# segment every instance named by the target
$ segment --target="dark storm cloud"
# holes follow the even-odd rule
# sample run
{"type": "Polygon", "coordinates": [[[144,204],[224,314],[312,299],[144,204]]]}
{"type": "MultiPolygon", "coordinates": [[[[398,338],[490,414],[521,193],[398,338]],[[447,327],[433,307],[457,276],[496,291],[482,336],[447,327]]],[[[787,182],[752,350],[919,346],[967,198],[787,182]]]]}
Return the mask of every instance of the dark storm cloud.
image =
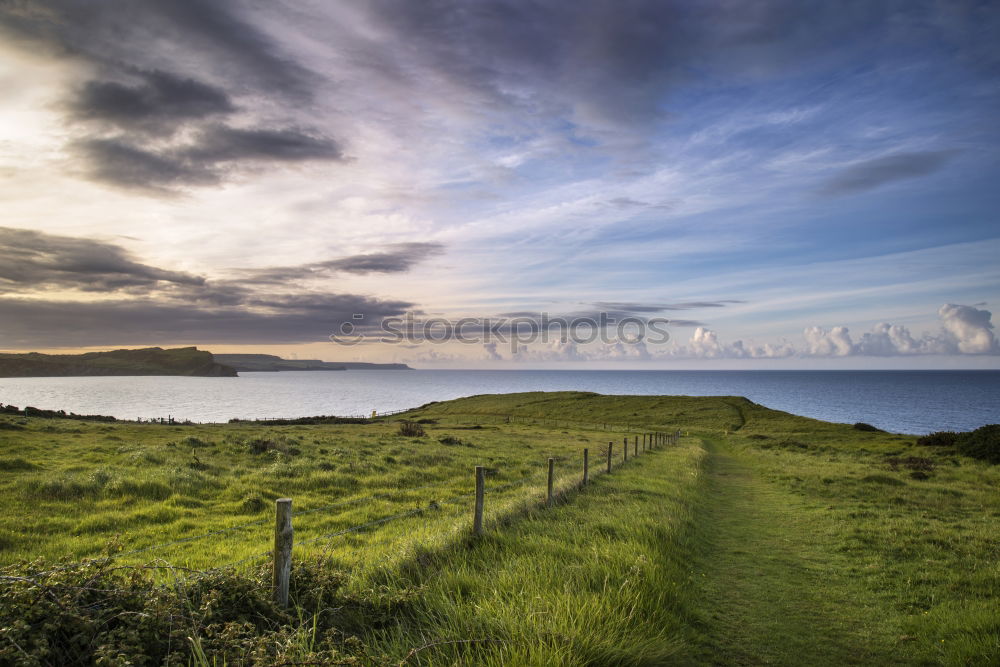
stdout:
{"type": "Polygon", "coordinates": [[[211,0],[184,0],[169,2],[154,0],[99,0],[92,2],[73,0],[47,0],[44,4],[20,0],[1,0],[0,5],[0,26],[14,38],[48,46],[51,51],[61,56],[82,59],[112,71],[128,70],[141,62],[151,69],[164,55],[157,49],[167,44],[176,46],[186,62],[228,78],[235,76],[269,94],[307,97],[316,75],[280,52],[279,46],[245,17],[246,6],[240,3],[211,0]]]}
{"type": "Polygon", "coordinates": [[[93,240],[51,235],[24,229],[0,228],[0,292],[22,292],[26,290],[57,288],[74,288],[88,291],[151,290],[171,284],[188,287],[205,285],[204,279],[190,274],[168,271],[137,262],[120,246],[93,240]]]}
{"type": "Polygon", "coordinates": [[[69,105],[73,114],[80,119],[101,122],[153,132],[172,133],[185,121],[234,112],[235,108],[229,96],[224,90],[189,78],[185,78],[163,71],[136,72],[137,83],[132,84],[115,81],[90,81],[85,84],[74,101],[69,105]]]}
{"type": "Polygon", "coordinates": [[[250,344],[323,342],[345,322],[352,322],[355,314],[362,313],[368,321],[401,314],[414,304],[404,301],[382,300],[353,295],[317,295],[307,304],[282,305],[284,300],[276,299],[271,309],[255,310],[244,308],[201,308],[188,305],[135,300],[88,302],[0,299],[0,341],[4,347],[26,349],[66,346],[94,346],[163,343],[243,343],[250,344]]]}
{"type": "Polygon", "coordinates": [[[125,188],[131,188],[151,192],[161,192],[168,193],[178,186],[191,185],[207,185],[219,182],[220,176],[217,171],[187,159],[171,151],[156,153],[139,148],[118,139],[89,139],[77,142],[75,146],[84,163],[87,173],[91,179],[125,188]]]}
{"type": "Polygon", "coordinates": [[[246,272],[245,282],[250,283],[270,283],[300,280],[335,272],[359,274],[378,273],[397,273],[409,271],[416,264],[444,251],[443,244],[430,242],[422,243],[392,243],[382,252],[353,255],[327,261],[288,267],[274,267],[246,272]]]}
{"type": "Polygon", "coordinates": [[[868,191],[893,182],[925,176],[940,170],[954,157],[956,151],[929,151],[919,152],[901,153],[867,161],[849,167],[829,181],[821,190],[821,194],[834,196],[868,191]]]}
{"type": "Polygon", "coordinates": [[[212,163],[248,160],[279,161],[332,160],[343,159],[342,151],[336,142],[328,138],[292,129],[273,130],[269,129],[237,129],[219,125],[207,128],[203,131],[197,143],[184,152],[185,157],[192,160],[212,163]]]}
{"type": "MultiPolygon", "coordinates": [[[[7,348],[140,344],[152,342],[241,342],[252,343],[324,341],[345,322],[357,323],[356,315],[363,315],[363,322],[375,327],[382,318],[401,315],[415,306],[411,302],[348,294],[331,294],[237,280],[209,281],[191,274],[169,271],[140,263],[120,246],[100,241],[45,234],[31,230],[0,228],[0,295],[0,332],[0,345],[7,348]],[[76,290],[114,295],[110,300],[92,301],[46,300],[46,290],[76,290]]],[[[398,256],[396,264],[380,263],[381,269],[404,271],[421,257],[438,250],[437,244],[411,244],[428,248],[415,248],[399,243],[385,254],[398,256]]]]}
{"type": "MultiPolygon", "coordinates": [[[[280,50],[274,42],[239,14],[240,3],[211,0],[186,0],[179,2],[163,2],[159,0],[147,0],[143,3],[152,12],[161,16],[164,23],[182,39],[187,36],[203,50],[216,52],[231,62],[237,63],[244,72],[250,73],[271,91],[308,97],[315,75],[300,64],[280,54],[280,50]]],[[[117,0],[122,3],[131,3],[135,0],[117,0]]]]}
{"type": "Polygon", "coordinates": [[[47,234],[25,229],[0,228],[0,293],[33,297],[52,289],[101,292],[147,298],[146,306],[185,307],[194,310],[237,307],[266,312],[314,313],[343,312],[365,313],[371,304],[390,304],[393,313],[410,304],[342,294],[331,295],[304,290],[294,284],[305,277],[330,274],[335,271],[359,273],[398,273],[407,271],[424,258],[442,251],[443,245],[432,243],[390,244],[385,252],[343,257],[332,261],[295,267],[280,267],[259,270],[234,279],[209,281],[200,276],[157,268],[138,262],[124,248],[109,242],[47,234]]]}
{"type": "Polygon", "coordinates": [[[321,264],[324,268],[353,273],[392,273],[408,271],[414,265],[432,256],[440,254],[444,249],[443,244],[430,242],[421,243],[417,242],[392,244],[386,252],[355,255],[334,260],[321,264]]]}
{"type": "Polygon", "coordinates": [[[154,150],[140,148],[121,138],[101,138],[81,140],[74,145],[83,160],[88,174],[94,181],[156,193],[172,193],[182,186],[201,186],[219,183],[231,173],[250,163],[283,162],[303,162],[317,160],[340,160],[342,156],[338,144],[331,139],[294,130],[246,130],[214,125],[195,135],[193,143],[154,150]]]}
{"type": "Polygon", "coordinates": [[[259,163],[343,160],[341,144],[307,128],[263,126],[252,120],[237,127],[220,123],[221,119],[237,119],[240,112],[234,96],[247,96],[247,107],[253,109],[262,98],[294,104],[296,109],[307,103],[317,78],[305,68],[281,55],[278,46],[244,17],[249,9],[237,3],[202,0],[159,2],[152,0],[108,0],[84,3],[62,0],[40,4],[0,0],[0,30],[35,51],[45,44],[54,55],[85,61],[97,73],[94,78],[70,90],[64,107],[80,137],[68,145],[82,159],[86,175],[97,182],[153,194],[173,193],[186,188],[218,184],[246,167],[259,163]],[[180,135],[181,142],[162,141],[180,135]],[[162,140],[151,145],[150,136],[162,140]]]}

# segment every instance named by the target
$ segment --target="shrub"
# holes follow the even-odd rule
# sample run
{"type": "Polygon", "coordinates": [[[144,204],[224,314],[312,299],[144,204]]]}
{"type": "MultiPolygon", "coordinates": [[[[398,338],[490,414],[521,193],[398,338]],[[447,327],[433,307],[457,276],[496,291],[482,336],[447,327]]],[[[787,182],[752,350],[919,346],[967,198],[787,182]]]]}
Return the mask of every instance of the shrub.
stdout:
{"type": "Polygon", "coordinates": [[[993,464],[1000,464],[1000,424],[991,424],[979,428],[973,431],[961,434],[957,437],[956,444],[958,451],[962,454],[970,457],[987,461],[993,464]]]}
{"type": "Polygon", "coordinates": [[[401,421],[399,427],[399,434],[408,437],[422,437],[426,435],[425,431],[421,425],[410,421],[401,421]]]}
{"type": "Polygon", "coordinates": [[[958,437],[958,433],[947,431],[938,431],[917,439],[916,444],[921,446],[944,447],[950,447],[955,445],[958,437]]]}
{"type": "Polygon", "coordinates": [[[860,431],[869,432],[885,433],[885,431],[876,427],[866,423],[858,422],[853,425],[853,428],[860,431]]]}
{"type": "Polygon", "coordinates": [[[0,665],[76,665],[299,664],[376,664],[353,633],[382,628],[410,609],[416,590],[347,592],[345,574],[318,558],[300,560],[292,571],[291,594],[307,610],[323,610],[313,618],[298,619],[273,604],[269,590],[269,568],[267,563],[245,575],[226,569],[190,575],[169,586],[158,585],[145,569],[124,567],[107,558],[37,574],[49,564],[42,562],[3,567],[0,572],[5,581],[0,590],[0,627],[4,627],[4,642],[0,642],[0,665]],[[203,655],[213,656],[210,664],[203,655]]]}
{"type": "Polygon", "coordinates": [[[294,446],[292,446],[287,438],[280,438],[276,439],[266,438],[255,438],[245,443],[251,454],[261,454],[269,452],[278,452],[293,456],[300,454],[301,450],[294,446]]]}
{"type": "Polygon", "coordinates": [[[934,470],[934,463],[930,458],[912,456],[904,457],[888,456],[885,460],[892,470],[898,470],[900,466],[907,469],[914,471],[930,472],[934,470]]]}
{"type": "Polygon", "coordinates": [[[264,498],[259,495],[252,495],[243,499],[239,508],[239,512],[245,514],[257,514],[267,509],[269,504],[264,498]]]}

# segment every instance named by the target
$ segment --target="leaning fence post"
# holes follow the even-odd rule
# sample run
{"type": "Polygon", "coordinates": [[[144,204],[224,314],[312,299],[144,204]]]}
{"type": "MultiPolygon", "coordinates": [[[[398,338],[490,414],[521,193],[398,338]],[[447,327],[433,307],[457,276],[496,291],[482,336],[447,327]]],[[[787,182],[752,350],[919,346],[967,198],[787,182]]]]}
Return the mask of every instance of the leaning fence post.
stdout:
{"type": "Polygon", "coordinates": [[[583,454],[583,485],[586,485],[589,481],[589,449],[584,447],[583,454]]]}
{"type": "Polygon", "coordinates": [[[554,463],[555,459],[550,457],[548,460],[548,471],[547,494],[547,498],[546,503],[547,507],[551,507],[553,503],[553,493],[554,471],[554,463]]]}
{"type": "Polygon", "coordinates": [[[607,472],[610,473],[612,472],[612,466],[613,446],[613,442],[609,442],[607,452],[607,472]]]}
{"type": "Polygon", "coordinates": [[[484,494],[485,480],[485,470],[484,466],[475,466],[475,472],[476,482],[474,515],[473,530],[474,535],[482,535],[483,531],[482,525],[483,521],[484,494]]]}
{"type": "Polygon", "coordinates": [[[274,601],[281,607],[285,609],[288,605],[293,540],[292,513],[292,500],[288,498],[276,499],[276,516],[274,542],[272,581],[274,601]]]}

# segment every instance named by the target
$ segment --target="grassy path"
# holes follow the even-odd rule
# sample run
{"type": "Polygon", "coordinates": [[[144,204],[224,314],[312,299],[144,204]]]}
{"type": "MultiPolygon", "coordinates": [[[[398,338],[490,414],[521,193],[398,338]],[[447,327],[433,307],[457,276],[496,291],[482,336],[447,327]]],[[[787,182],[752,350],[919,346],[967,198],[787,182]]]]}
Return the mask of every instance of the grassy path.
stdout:
{"type": "Polygon", "coordinates": [[[884,654],[885,638],[873,636],[875,610],[869,606],[860,588],[846,575],[845,558],[836,550],[836,528],[821,507],[807,506],[802,499],[756,473],[752,465],[717,442],[705,440],[708,451],[709,499],[702,522],[708,543],[705,559],[695,574],[706,626],[705,649],[700,661],[710,664],[836,665],[866,663],[884,664],[894,662],[892,654],[884,654]]]}

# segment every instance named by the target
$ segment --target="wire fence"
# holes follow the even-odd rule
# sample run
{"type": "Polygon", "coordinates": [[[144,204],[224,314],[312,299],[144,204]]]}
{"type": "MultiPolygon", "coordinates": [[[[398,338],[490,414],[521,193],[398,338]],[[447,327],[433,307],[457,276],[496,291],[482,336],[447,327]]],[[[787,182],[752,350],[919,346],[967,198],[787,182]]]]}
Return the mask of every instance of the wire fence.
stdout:
{"type": "MultiPolygon", "coordinates": [[[[288,503],[287,526],[283,527],[280,509],[275,519],[275,546],[208,569],[202,570],[173,565],[164,561],[140,565],[118,564],[115,568],[170,572],[176,580],[187,580],[238,567],[271,557],[275,583],[283,579],[283,587],[275,584],[275,600],[283,606],[287,606],[288,579],[291,569],[291,560],[294,549],[330,542],[349,535],[375,530],[391,523],[423,515],[444,505],[458,505],[474,498],[472,517],[473,535],[482,534],[487,471],[496,474],[497,470],[476,466],[475,491],[452,496],[441,501],[433,500],[427,505],[372,518],[355,524],[303,539],[293,540],[292,519],[321,514],[335,515],[350,507],[433,489],[439,489],[450,480],[440,480],[421,485],[374,493],[292,512],[290,499],[278,499],[277,504],[288,503]]],[[[640,454],[640,434],[642,452],[679,442],[680,432],[646,432],[634,435],[631,447],[627,436],[621,444],[609,443],[591,458],[589,449],[583,450],[583,475],[567,480],[566,475],[556,480],[556,458],[549,458],[547,469],[542,467],[517,479],[504,481],[489,487],[489,496],[516,498],[531,502],[528,492],[545,482],[545,496],[534,496],[533,500],[551,506],[555,497],[584,484],[598,472],[611,473],[615,462],[622,464],[640,454]]],[[[22,576],[0,576],[0,580],[39,580],[57,573],[86,567],[107,568],[124,559],[206,539],[237,533],[268,524],[272,519],[264,518],[113,554],[66,564],[40,571],[33,571],[28,566],[22,576]]],[[[562,457],[562,470],[568,468],[568,460],[562,457]]]]}

